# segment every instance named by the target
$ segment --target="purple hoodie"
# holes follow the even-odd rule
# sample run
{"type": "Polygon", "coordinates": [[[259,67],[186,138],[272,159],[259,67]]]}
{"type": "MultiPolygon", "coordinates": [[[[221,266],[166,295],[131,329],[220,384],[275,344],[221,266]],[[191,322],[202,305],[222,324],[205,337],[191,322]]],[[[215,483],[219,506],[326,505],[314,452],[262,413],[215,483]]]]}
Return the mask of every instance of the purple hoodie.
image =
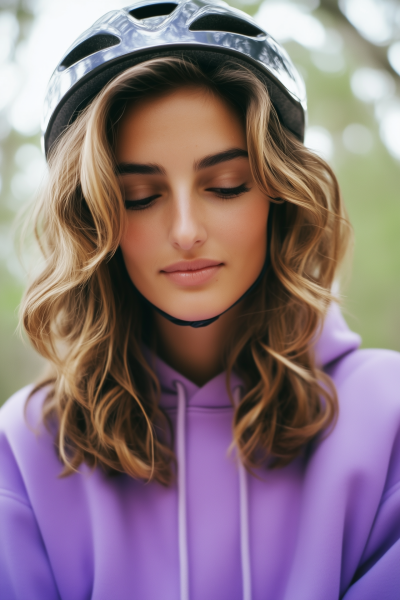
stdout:
{"type": "MultiPolygon", "coordinates": [[[[109,479],[98,468],[92,472],[85,466],[72,476],[60,479],[61,466],[55,454],[53,439],[39,421],[44,392],[37,392],[28,406],[29,428],[22,415],[29,388],[14,394],[0,412],[0,600],[188,600],[396,600],[400,599],[400,355],[390,351],[358,350],[359,337],[348,330],[338,308],[332,307],[317,346],[317,358],[336,383],[341,413],[333,434],[312,444],[311,448],[282,470],[257,472],[257,478],[246,473],[227,451],[231,442],[233,410],[225,388],[225,377],[222,373],[200,388],[157,359],[156,368],[162,387],[161,403],[177,428],[177,451],[180,473],[178,482],[167,489],[154,482],[147,484],[122,475],[109,479]]],[[[238,401],[240,380],[233,377],[232,390],[238,401]]]]}

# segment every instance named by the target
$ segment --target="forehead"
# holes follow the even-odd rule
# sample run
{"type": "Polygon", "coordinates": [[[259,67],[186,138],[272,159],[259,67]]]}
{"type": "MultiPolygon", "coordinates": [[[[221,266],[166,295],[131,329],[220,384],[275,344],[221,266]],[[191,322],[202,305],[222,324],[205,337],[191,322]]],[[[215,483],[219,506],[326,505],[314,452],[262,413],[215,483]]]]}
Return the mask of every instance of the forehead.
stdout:
{"type": "Polygon", "coordinates": [[[169,151],[175,154],[190,153],[192,159],[200,158],[205,154],[222,151],[232,147],[246,148],[245,130],[240,117],[234,108],[222,98],[205,87],[185,86],[164,94],[143,99],[127,105],[123,115],[119,122],[116,138],[116,154],[119,161],[138,159],[145,160],[153,160],[169,151]]]}

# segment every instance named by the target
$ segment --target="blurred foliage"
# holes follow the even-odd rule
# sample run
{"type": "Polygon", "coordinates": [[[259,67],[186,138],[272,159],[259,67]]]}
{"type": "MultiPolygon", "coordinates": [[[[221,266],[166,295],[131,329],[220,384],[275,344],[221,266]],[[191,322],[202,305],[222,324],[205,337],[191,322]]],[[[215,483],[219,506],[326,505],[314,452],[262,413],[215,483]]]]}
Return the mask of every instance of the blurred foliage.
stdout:
{"type": "Polygon", "coordinates": [[[307,74],[306,82],[308,95],[309,125],[320,125],[330,130],[335,144],[335,152],[331,162],[337,175],[354,230],[355,243],[350,281],[342,287],[344,313],[350,326],[362,335],[363,347],[384,347],[400,351],[400,191],[399,187],[400,163],[389,155],[379,136],[378,127],[372,107],[355,98],[350,85],[350,76],[359,67],[371,66],[375,68],[381,66],[373,51],[338,14],[319,9],[315,13],[324,25],[335,28],[343,35],[346,67],[341,73],[322,72],[313,65],[308,51],[296,44],[287,45],[288,52],[294,60],[307,74]],[[346,126],[354,122],[365,125],[373,134],[373,143],[371,151],[361,155],[350,152],[343,146],[342,133],[346,126]]]}
{"type": "MultiPolygon", "coordinates": [[[[40,139],[39,132],[31,136],[23,136],[8,126],[7,109],[0,111],[0,257],[0,404],[10,395],[20,388],[36,379],[43,368],[43,361],[29,346],[17,331],[18,323],[18,308],[25,284],[22,268],[17,257],[16,249],[13,243],[14,225],[16,213],[20,207],[20,201],[14,198],[11,189],[11,180],[16,170],[14,158],[17,150],[22,144],[31,143],[40,147],[40,139]]],[[[28,37],[34,19],[34,15],[27,2],[21,2],[10,0],[0,0],[0,17],[3,11],[16,14],[19,25],[19,30],[12,49],[10,59],[14,59],[17,45],[28,37]]]]}
{"type": "MultiPolygon", "coordinates": [[[[343,53],[344,67],[332,73],[319,67],[313,51],[291,40],[284,45],[306,81],[309,103],[309,127],[323,127],[330,132],[335,150],[330,161],[338,177],[355,233],[355,242],[352,272],[348,282],[342,287],[343,309],[349,325],[363,336],[363,346],[384,347],[400,351],[400,198],[399,185],[400,163],[390,156],[381,139],[372,106],[357,99],[353,94],[350,83],[351,76],[358,67],[380,68],[382,64],[382,50],[367,44],[345,19],[337,8],[337,1],[323,2],[313,13],[326,27],[338,32],[344,41],[343,53]],[[372,149],[364,154],[351,153],[343,143],[343,131],[351,123],[363,124],[372,134],[372,149]]],[[[16,170],[15,155],[21,144],[29,143],[39,146],[39,133],[26,137],[13,130],[4,133],[6,111],[0,112],[0,137],[2,137],[0,153],[1,182],[0,211],[0,403],[19,388],[36,378],[43,365],[42,361],[17,334],[17,309],[24,286],[24,278],[10,240],[13,219],[20,201],[13,196],[11,181],[16,170]]],[[[15,43],[28,37],[34,18],[33,2],[0,1],[0,10],[15,11],[20,24],[19,36],[15,43]]],[[[258,3],[235,4],[253,15],[258,11],[258,3]]],[[[397,92],[399,87],[399,79],[397,75],[397,92]]]]}

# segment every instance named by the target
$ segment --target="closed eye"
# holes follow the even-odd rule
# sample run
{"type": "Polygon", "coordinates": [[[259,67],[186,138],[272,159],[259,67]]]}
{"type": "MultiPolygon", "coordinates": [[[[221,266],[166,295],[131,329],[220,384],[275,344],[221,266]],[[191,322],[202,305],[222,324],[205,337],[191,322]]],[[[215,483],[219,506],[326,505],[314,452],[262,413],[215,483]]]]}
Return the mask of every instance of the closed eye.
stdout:
{"type": "MultiPolygon", "coordinates": [[[[207,188],[206,191],[211,192],[222,198],[227,199],[233,198],[238,196],[251,190],[246,184],[242,184],[235,187],[230,187],[222,188],[224,187],[207,188]]],[[[142,210],[147,208],[151,206],[154,201],[162,195],[158,194],[154,194],[154,195],[138,200],[125,200],[125,206],[127,210],[142,210]]]]}
{"type": "Polygon", "coordinates": [[[218,196],[227,199],[236,197],[244,193],[248,192],[251,188],[247,187],[245,183],[235,187],[223,188],[224,187],[207,188],[206,191],[208,192],[212,192],[218,196]]]}
{"type": "Polygon", "coordinates": [[[149,196],[149,197],[138,200],[125,200],[125,208],[128,210],[142,210],[148,208],[153,202],[155,200],[161,196],[160,194],[154,194],[156,195],[149,196]]]}

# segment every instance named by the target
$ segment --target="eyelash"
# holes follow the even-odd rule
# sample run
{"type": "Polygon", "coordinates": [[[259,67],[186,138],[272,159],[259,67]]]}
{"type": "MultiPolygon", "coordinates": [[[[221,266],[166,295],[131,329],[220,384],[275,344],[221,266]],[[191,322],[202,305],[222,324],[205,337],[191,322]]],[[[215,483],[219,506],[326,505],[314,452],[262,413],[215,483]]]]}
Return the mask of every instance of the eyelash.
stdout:
{"type": "Polygon", "coordinates": [[[214,192],[217,196],[221,198],[228,199],[236,197],[251,190],[246,184],[242,184],[236,187],[228,188],[208,188],[204,191],[210,192],[214,192]]]}
{"type": "MultiPolygon", "coordinates": [[[[204,191],[213,192],[219,197],[225,199],[229,199],[234,198],[251,190],[246,184],[242,184],[236,187],[228,188],[208,188],[204,191]]],[[[127,210],[144,210],[150,207],[156,199],[160,197],[160,195],[155,195],[139,200],[134,201],[132,200],[125,200],[125,206],[127,210]]]]}
{"type": "Polygon", "coordinates": [[[143,210],[149,207],[154,201],[155,200],[161,196],[158,194],[139,200],[135,201],[131,200],[125,200],[125,206],[127,210],[143,210]]]}

